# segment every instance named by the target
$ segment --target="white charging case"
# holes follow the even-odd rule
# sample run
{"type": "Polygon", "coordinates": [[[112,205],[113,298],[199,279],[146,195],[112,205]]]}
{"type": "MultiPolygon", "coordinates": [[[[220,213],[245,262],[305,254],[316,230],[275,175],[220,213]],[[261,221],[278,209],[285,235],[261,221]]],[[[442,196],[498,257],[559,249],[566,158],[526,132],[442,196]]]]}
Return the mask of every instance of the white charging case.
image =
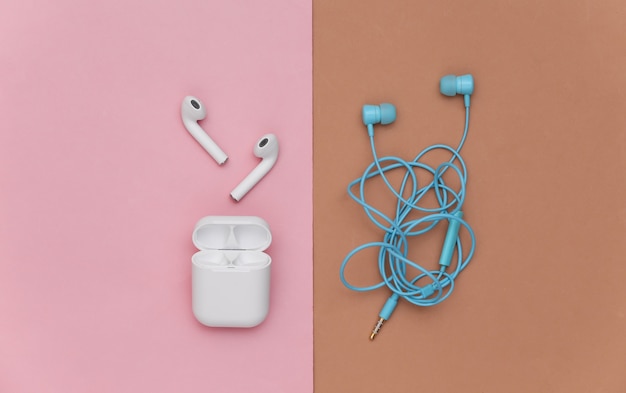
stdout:
{"type": "Polygon", "coordinates": [[[272,237],[268,223],[259,217],[251,216],[208,216],[199,220],[195,226],[192,238],[193,244],[200,250],[192,256],[192,307],[194,315],[199,322],[207,326],[216,327],[253,327],[261,323],[266,317],[269,310],[271,257],[263,251],[267,249],[271,243],[272,237]]]}

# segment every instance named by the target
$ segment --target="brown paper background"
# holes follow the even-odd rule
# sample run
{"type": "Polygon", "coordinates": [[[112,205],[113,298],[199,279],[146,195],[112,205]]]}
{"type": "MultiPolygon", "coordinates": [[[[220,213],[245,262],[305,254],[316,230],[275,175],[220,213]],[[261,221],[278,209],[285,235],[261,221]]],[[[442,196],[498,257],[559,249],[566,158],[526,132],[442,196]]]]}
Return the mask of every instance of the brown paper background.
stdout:
{"type": "MultiPolygon", "coordinates": [[[[626,167],[626,5],[625,1],[430,1],[314,0],[314,264],[315,392],[326,392],[620,392],[626,392],[626,167]],[[398,110],[398,120],[392,125],[376,127],[375,141],[380,155],[398,155],[408,160],[431,143],[457,144],[464,120],[462,97],[447,98],[438,93],[438,78],[449,73],[473,73],[476,83],[472,104],[469,138],[463,152],[469,174],[465,213],[477,236],[477,253],[467,270],[458,278],[456,290],[448,300],[433,308],[418,308],[402,301],[375,341],[368,342],[368,335],[389,292],[385,289],[367,293],[352,292],[341,285],[338,273],[341,261],[353,247],[382,237],[358,206],[346,195],[346,187],[371,161],[368,137],[359,115],[363,103],[393,102],[398,110]]],[[[348,272],[351,280],[362,284],[377,277],[374,259],[361,258],[348,272]]],[[[443,233],[420,242],[419,258],[436,260],[443,239],[443,233]]]]}

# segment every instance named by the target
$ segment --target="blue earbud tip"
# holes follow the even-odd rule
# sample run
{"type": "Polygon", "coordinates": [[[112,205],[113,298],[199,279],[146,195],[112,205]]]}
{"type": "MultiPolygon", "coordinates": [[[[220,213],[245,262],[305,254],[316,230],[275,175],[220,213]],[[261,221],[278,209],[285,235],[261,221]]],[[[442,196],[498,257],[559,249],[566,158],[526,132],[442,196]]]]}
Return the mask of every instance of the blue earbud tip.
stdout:
{"type": "Polygon", "coordinates": [[[457,93],[457,87],[456,76],[454,75],[446,75],[440,79],[440,92],[445,95],[448,96],[455,96],[457,93]]]}
{"type": "Polygon", "coordinates": [[[381,103],[380,106],[380,121],[382,125],[393,123],[396,119],[396,110],[395,106],[389,103],[381,103]]]}

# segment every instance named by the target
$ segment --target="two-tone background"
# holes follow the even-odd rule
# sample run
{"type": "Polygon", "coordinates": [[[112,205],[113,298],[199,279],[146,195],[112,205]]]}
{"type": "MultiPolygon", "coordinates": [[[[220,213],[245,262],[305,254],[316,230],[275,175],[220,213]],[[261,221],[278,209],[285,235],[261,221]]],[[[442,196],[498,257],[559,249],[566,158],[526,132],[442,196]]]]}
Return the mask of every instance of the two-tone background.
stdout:
{"type": "MultiPolygon", "coordinates": [[[[92,2],[32,0],[0,3],[0,392],[400,392],[622,392],[626,387],[626,291],[623,284],[626,223],[626,98],[625,5],[619,1],[348,1],[122,1],[92,2]],[[343,287],[337,274],[343,257],[355,246],[381,236],[344,189],[372,160],[367,135],[359,115],[363,103],[393,102],[398,108],[398,121],[375,130],[379,153],[410,158],[432,143],[456,143],[463,124],[463,99],[443,97],[437,89],[440,76],[472,72],[476,81],[469,136],[464,152],[469,174],[465,216],[477,232],[477,252],[451,298],[437,307],[419,310],[402,302],[375,342],[366,340],[387,292],[353,293],[343,287]],[[268,251],[273,258],[271,312],[264,324],[249,330],[209,329],[195,322],[190,307],[191,230],[198,219],[208,214],[261,216],[271,224],[274,241],[268,251]],[[258,161],[252,154],[253,143],[265,132],[274,132],[282,142],[279,160],[272,172],[238,205],[227,194],[258,161]],[[184,129],[179,116],[180,100],[190,93],[202,99],[209,111],[202,125],[231,157],[225,166],[219,168],[184,129]]],[[[375,264],[365,259],[348,273],[357,283],[375,279],[375,264]]],[[[418,247],[419,259],[436,259],[441,240],[434,235],[418,247]]]]}

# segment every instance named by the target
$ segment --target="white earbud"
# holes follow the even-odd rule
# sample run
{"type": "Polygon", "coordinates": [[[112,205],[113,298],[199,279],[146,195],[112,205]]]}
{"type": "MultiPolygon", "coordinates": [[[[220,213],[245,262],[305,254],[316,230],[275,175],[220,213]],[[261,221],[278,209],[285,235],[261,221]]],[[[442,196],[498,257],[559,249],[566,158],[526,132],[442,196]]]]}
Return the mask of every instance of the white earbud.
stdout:
{"type": "Polygon", "coordinates": [[[250,173],[230,194],[235,201],[238,201],[246,195],[271,169],[275,164],[277,160],[279,149],[278,140],[274,134],[266,134],[260,138],[254,148],[254,155],[262,159],[261,161],[250,173]]]}
{"type": "Polygon", "coordinates": [[[184,126],[197,141],[211,156],[220,165],[224,163],[229,158],[220,148],[199,125],[197,122],[205,118],[206,116],[206,109],[200,100],[192,96],[186,96],[183,100],[181,107],[181,115],[184,126]]]}

